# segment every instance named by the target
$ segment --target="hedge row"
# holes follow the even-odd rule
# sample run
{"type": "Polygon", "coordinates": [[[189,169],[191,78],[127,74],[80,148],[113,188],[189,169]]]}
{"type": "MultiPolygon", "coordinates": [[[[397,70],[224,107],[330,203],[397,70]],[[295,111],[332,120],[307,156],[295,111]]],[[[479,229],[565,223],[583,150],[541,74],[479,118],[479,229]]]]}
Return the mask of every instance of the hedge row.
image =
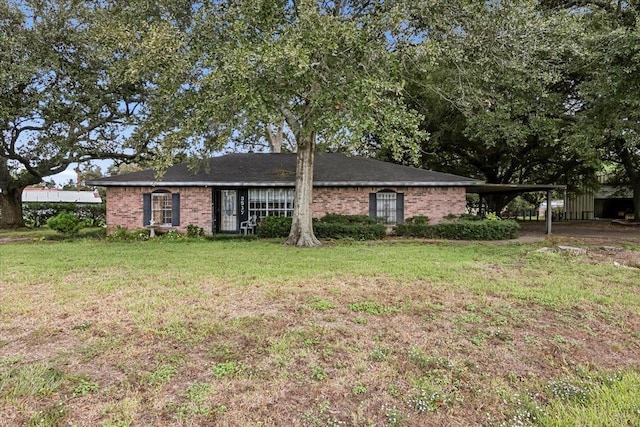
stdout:
{"type": "MultiPolygon", "coordinates": [[[[386,235],[386,227],[376,219],[361,215],[343,215],[329,214],[318,220],[314,220],[313,225],[314,233],[318,238],[331,239],[338,239],[349,238],[357,240],[368,240],[383,239],[386,235]]],[[[288,236],[292,225],[292,217],[266,217],[260,221],[257,230],[258,237],[265,238],[284,238],[288,236]]]]}
{"type": "MultiPolygon", "coordinates": [[[[454,240],[500,240],[517,238],[518,222],[511,220],[496,221],[488,220],[465,220],[429,225],[426,217],[408,218],[406,223],[397,225],[394,230],[394,235],[408,237],[449,239],[454,240]]],[[[326,239],[337,239],[372,240],[386,238],[386,227],[377,220],[364,216],[347,216],[331,214],[313,222],[313,226],[316,237],[326,239]]],[[[256,231],[256,236],[229,235],[203,236],[211,240],[225,239],[257,238],[286,238],[289,234],[292,223],[292,217],[267,217],[260,221],[256,231]]],[[[140,230],[129,231],[123,228],[119,228],[109,236],[109,240],[145,240],[149,238],[149,230],[144,229],[140,230]]],[[[166,238],[195,237],[202,237],[204,232],[196,226],[189,226],[187,235],[183,236],[175,231],[166,232],[162,237],[166,238]]]]}
{"type": "Polygon", "coordinates": [[[478,221],[462,220],[455,222],[447,222],[433,225],[409,223],[397,225],[394,230],[394,235],[406,237],[435,238],[457,240],[500,240],[513,239],[518,237],[519,224],[515,221],[511,220],[494,221],[488,220],[478,221]]]}
{"type": "Polygon", "coordinates": [[[104,226],[105,222],[106,206],[104,203],[98,204],[84,204],[82,205],[74,203],[51,203],[29,202],[23,204],[23,216],[26,226],[37,228],[46,225],[48,219],[54,217],[63,212],[68,212],[73,213],[84,222],[85,225],[94,227],[99,226],[104,226]]]}
{"type": "Polygon", "coordinates": [[[386,227],[381,224],[353,224],[329,223],[318,221],[313,224],[314,232],[317,238],[334,239],[340,239],[349,238],[357,240],[375,240],[384,239],[386,236],[386,227]]]}
{"type": "Polygon", "coordinates": [[[343,215],[339,214],[329,213],[324,216],[315,222],[322,223],[342,224],[349,225],[355,224],[359,225],[378,224],[383,224],[384,218],[370,217],[366,215],[343,215]]]}
{"type": "Polygon", "coordinates": [[[282,217],[270,216],[264,218],[259,221],[256,231],[256,235],[260,238],[282,238],[288,236],[292,225],[292,217],[282,217]]]}

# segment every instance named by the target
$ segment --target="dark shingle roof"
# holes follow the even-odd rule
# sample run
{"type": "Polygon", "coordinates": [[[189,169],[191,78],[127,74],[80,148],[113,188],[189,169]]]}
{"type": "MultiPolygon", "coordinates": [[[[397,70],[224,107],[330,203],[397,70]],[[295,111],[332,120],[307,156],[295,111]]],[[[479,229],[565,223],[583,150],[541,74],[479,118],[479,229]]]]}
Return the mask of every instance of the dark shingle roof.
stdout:
{"type": "MultiPolygon", "coordinates": [[[[201,168],[194,172],[185,163],[168,168],[159,180],[153,170],[148,170],[93,180],[88,184],[102,186],[191,186],[295,186],[296,155],[289,153],[269,154],[254,153],[228,154],[210,159],[208,170],[201,168]]],[[[394,164],[362,157],[351,157],[337,153],[316,153],[314,165],[314,186],[457,186],[476,185],[482,182],[475,179],[394,164]]]]}

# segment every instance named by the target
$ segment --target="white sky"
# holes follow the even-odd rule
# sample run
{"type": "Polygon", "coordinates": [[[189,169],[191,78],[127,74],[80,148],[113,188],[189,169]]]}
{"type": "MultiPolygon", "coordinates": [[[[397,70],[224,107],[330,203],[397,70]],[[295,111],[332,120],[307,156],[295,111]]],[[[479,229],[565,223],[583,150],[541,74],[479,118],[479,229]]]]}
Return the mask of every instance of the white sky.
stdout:
{"type": "MultiPolygon", "coordinates": [[[[54,175],[45,178],[45,182],[53,179],[57,187],[61,187],[70,181],[71,179],[75,184],[77,176],[74,169],[77,167],[77,163],[72,163],[64,172],[54,175]]],[[[94,160],[89,163],[100,166],[102,173],[106,173],[107,169],[112,163],[112,161],[106,160],[94,160]]]]}

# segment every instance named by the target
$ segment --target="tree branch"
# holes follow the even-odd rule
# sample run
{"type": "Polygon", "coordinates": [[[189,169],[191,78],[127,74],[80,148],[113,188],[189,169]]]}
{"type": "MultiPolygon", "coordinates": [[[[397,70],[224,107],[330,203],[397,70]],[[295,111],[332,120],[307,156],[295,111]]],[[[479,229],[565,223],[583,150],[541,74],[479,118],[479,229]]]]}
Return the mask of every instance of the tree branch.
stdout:
{"type": "Polygon", "coordinates": [[[288,109],[288,108],[285,107],[281,108],[282,115],[283,114],[288,125],[296,136],[296,140],[298,139],[298,135],[301,135],[302,127],[300,123],[293,113],[288,109]]]}

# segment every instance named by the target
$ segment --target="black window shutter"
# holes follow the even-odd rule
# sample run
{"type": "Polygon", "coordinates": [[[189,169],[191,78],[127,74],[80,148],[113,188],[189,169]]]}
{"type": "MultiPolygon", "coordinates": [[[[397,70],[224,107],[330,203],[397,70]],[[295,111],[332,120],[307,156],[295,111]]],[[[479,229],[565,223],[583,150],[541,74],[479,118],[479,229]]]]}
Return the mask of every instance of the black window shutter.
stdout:
{"type": "Polygon", "coordinates": [[[404,194],[402,193],[397,193],[396,196],[396,224],[400,224],[404,223],[404,194]]]}
{"type": "Polygon", "coordinates": [[[178,193],[173,193],[172,196],[172,226],[179,226],[180,224],[180,194],[178,193]]]}
{"type": "Polygon", "coordinates": [[[143,196],[143,226],[147,226],[150,225],[151,217],[151,194],[149,193],[144,193],[143,196]]]}
{"type": "Polygon", "coordinates": [[[369,217],[374,218],[377,216],[377,204],[376,193],[370,193],[369,196],[369,217]]]}

